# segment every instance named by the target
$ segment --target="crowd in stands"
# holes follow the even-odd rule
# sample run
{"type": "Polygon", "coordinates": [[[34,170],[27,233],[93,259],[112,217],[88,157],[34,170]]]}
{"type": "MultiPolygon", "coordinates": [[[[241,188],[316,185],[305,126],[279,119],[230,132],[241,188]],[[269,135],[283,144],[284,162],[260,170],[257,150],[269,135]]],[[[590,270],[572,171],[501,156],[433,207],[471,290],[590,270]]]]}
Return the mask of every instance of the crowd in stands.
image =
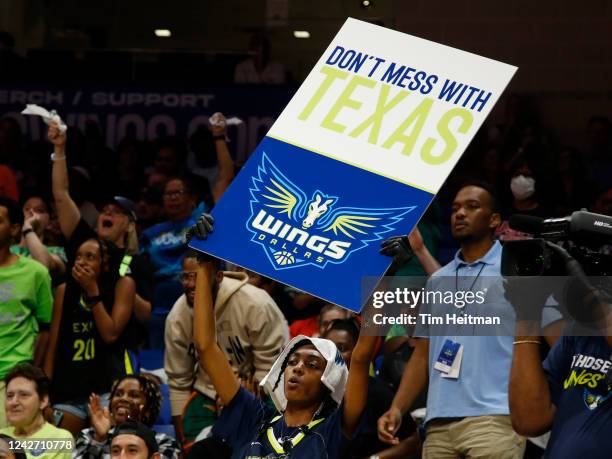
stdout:
{"type": "MultiPolygon", "coordinates": [[[[0,434],[0,449],[18,457],[149,457],[333,457],[352,458],[541,457],[547,449],[546,440],[525,442],[554,428],[548,444],[549,457],[607,457],[610,445],[612,382],[604,379],[609,366],[611,341],[561,337],[566,321],[558,311],[542,306],[538,314],[517,318],[535,325],[537,332],[507,336],[453,337],[462,353],[459,379],[438,369],[436,360],[449,337],[431,335],[426,327],[393,327],[384,340],[360,334],[360,318],[344,309],[250,271],[206,257],[186,246],[190,237],[206,237],[215,224],[207,215],[238,173],[226,137],[224,117],[219,122],[195,132],[189,139],[166,137],[150,142],[127,137],[112,151],[96,124],[62,133],[57,124],[50,124],[47,141],[26,143],[14,119],[0,119],[0,434]],[[594,407],[576,417],[568,405],[580,410],[582,393],[562,389],[577,352],[602,360],[600,386],[590,386],[594,407]],[[63,447],[35,453],[7,447],[15,439],[64,440],[63,447]],[[517,371],[533,374],[522,383],[517,371]],[[585,424],[597,433],[584,433],[585,424]]],[[[501,243],[526,237],[507,224],[514,213],[548,218],[564,216],[582,208],[612,217],[612,123],[605,116],[593,116],[586,125],[588,144],[577,147],[558,144],[553,131],[546,129],[527,98],[512,94],[507,102],[504,122],[483,127],[414,232],[385,240],[380,250],[393,261],[389,275],[430,277],[427,286],[436,288],[454,276],[500,276],[501,243]]],[[[249,79],[262,64],[255,59],[236,70],[236,78],[249,79]]],[[[504,312],[517,310],[516,301],[499,296],[490,306],[504,312]]],[[[265,45],[255,40],[250,45],[267,60],[265,45]]],[[[276,80],[273,65],[260,78],[276,80]]]]}

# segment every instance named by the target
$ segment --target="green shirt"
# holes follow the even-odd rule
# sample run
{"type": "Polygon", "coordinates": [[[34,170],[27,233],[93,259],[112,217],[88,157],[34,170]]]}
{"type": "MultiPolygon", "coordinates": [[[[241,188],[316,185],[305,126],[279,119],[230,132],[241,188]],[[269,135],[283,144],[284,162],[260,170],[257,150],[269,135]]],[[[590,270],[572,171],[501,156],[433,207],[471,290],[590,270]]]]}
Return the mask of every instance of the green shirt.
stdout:
{"type": "Polygon", "coordinates": [[[49,324],[51,320],[53,300],[51,290],[50,277],[46,268],[37,261],[24,257],[19,257],[17,262],[7,267],[0,267],[0,381],[18,363],[33,359],[35,341],[39,330],[38,324],[49,324]]]}
{"type": "Polygon", "coordinates": [[[0,434],[5,434],[19,441],[24,441],[28,447],[31,444],[34,450],[23,449],[29,459],[70,459],[75,443],[70,431],[58,428],[46,421],[42,428],[30,436],[26,437],[20,437],[16,435],[12,426],[0,429],[0,434]],[[48,452],[41,452],[47,448],[48,452]]]}
{"type": "MultiPolygon", "coordinates": [[[[67,261],[66,253],[64,248],[60,246],[45,246],[45,247],[51,255],[55,255],[59,257],[65,264],[67,261]]],[[[13,245],[9,248],[12,253],[26,257],[31,257],[31,255],[28,247],[24,247],[17,245],[13,245]]]]}

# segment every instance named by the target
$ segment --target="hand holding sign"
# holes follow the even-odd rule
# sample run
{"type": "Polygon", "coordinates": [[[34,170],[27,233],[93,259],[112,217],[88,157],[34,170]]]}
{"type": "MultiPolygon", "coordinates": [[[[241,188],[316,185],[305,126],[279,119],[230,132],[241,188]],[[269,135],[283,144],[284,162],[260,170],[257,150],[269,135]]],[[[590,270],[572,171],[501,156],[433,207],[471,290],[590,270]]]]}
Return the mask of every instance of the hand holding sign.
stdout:
{"type": "MultiPolygon", "coordinates": [[[[380,242],[393,234],[410,234],[516,70],[512,66],[353,19],[348,19],[309,75],[213,210],[215,220],[224,231],[208,234],[206,241],[192,240],[193,247],[352,310],[359,311],[375,285],[362,286],[362,279],[382,276],[389,266],[389,259],[378,252],[380,242]]],[[[383,250],[407,256],[409,245],[404,239],[391,241],[383,250]]]]}

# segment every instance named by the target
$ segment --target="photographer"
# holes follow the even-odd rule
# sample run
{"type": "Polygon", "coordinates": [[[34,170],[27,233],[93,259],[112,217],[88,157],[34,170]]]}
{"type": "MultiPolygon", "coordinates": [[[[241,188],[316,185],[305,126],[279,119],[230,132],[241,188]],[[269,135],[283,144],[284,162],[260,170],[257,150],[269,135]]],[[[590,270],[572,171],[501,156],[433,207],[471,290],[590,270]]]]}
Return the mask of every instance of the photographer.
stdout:
{"type": "Polygon", "coordinates": [[[551,243],[547,243],[548,247],[564,259],[572,283],[565,290],[573,297],[564,301],[569,308],[579,307],[581,315],[587,314],[598,319],[590,323],[599,326],[605,336],[564,336],[554,346],[543,363],[541,361],[539,336],[541,311],[547,294],[541,287],[542,279],[537,277],[509,281],[506,287],[506,296],[516,310],[517,316],[516,334],[509,386],[509,400],[512,424],[516,432],[522,435],[533,436],[552,430],[545,457],[560,459],[567,458],[588,457],[592,459],[609,458],[612,445],[610,430],[612,423],[612,384],[611,373],[612,339],[609,326],[610,297],[590,284],[577,262],[570,257],[565,250],[551,243]],[[528,288],[529,295],[521,295],[528,288]]]}

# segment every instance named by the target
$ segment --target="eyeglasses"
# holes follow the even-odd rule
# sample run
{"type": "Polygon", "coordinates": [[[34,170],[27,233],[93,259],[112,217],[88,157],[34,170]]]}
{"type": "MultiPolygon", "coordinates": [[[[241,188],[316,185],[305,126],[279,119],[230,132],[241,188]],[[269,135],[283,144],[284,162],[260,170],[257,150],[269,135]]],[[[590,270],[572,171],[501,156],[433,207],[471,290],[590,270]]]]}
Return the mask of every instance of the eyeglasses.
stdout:
{"type": "Polygon", "coordinates": [[[182,189],[181,190],[177,190],[169,191],[163,193],[163,197],[169,198],[174,197],[178,197],[183,195],[186,194],[186,190],[182,189]]]}
{"type": "Polygon", "coordinates": [[[179,279],[181,283],[187,283],[193,281],[195,281],[197,276],[197,272],[183,272],[179,274],[179,279]]]}

